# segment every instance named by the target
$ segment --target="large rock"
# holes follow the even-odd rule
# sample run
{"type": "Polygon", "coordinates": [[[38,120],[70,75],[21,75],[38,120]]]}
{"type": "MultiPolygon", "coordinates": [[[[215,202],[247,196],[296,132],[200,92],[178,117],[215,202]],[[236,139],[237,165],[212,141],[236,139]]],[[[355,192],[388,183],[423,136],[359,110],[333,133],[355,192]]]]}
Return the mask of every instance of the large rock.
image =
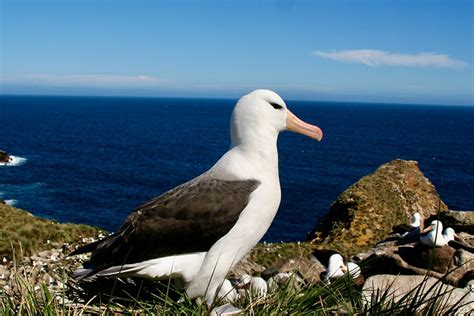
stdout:
{"type": "Polygon", "coordinates": [[[7,163],[11,161],[11,156],[10,158],[9,154],[2,150],[0,150],[0,163],[7,163]]]}
{"type": "Polygon", "coordinates": [[[325,268],[316,258],[312,257],[295,256],[282,261],[276,263],[272,265],[262,272],[262,276],[265,280],[279,273],[288,273],[295,272],[301,275],[307,282],[312,283],[316,283],[320,281],[320,277],[321,273],[325,271],[325,268]]]}
{"type": "MultiPolygon", "coordinates": [[[[406,295],[406,306],[411,304],[418,305],[417,311],[424,315],[430,305],[430,300],[436,297],[436,302],[439,303],[437,310],[430,313],[440,314],[447,313],[450,308],[454,309],[449,312],[449,314],[462,315],[466,315],[474,310],[474,292],[470,292],[467,288],[456,288],[442,283],[438,280],[434,278],[416,275],[410,276],[380,275],[376,275],[366,280],[362,291],[363,299],[367,307],[371,305],[385,293],[387,293],[386,303],[391,300],[397,302],[406,295]]],[[[395,310],[391,313],[398,314],[395,310]]],[[[407,312],[402,310],[400,312],[407,312]]]]}
{"type": "Polygon", "coordinates": [[[457,232],[465,232],[470,234],[474,234],[474,211],[459,211],[448,210],[441,212],[437,215],[432,216],[426,220],[425,224],[429,224],[432,220],[438,219],[443,223],[443,227],[449,227],[453,228],[457,232]]]}
{"type": "Polygon", "coordinates": [[[252,275],[255,273],[259,274],[258,273],[262,272],[265,268],[261,265],[252,260],[250,254],[248,254],[242,259],[229,271],[228,276],[229,278],[233,278],[238,279],[245,274],[252,275]]]}
{"type": "Polygon", "coordinates": [[[396,245],[396,242],[389,242],[378,245],[366,253],[359,254],[353,257],[362,268],[363,274],[366,278],[376,275],[381,274],[426,275],[440,279],[445,283],[455,286],[459,286],[470,280],[470,272],[474,270],[474,260],[471,260],[473,254],[467,251],[460,249],[457,250],[449,246],[433,248],[417,243],[413,243],[401,245],[396,245]]]}
{"type": "Polygon", "coordinates": [[[421,244],[416,244],[412,247],[408,246],[400,246],[397,252],[404,261],[413,266],[418,268],[427,269],[444,274],[448,272],[453,261],[456,250],[449,246],[438,247],[434,248],[421,244]]]}
{"type": "Polygon", "coordinates": [[[343,192],[332,205],[328,213],[316,226],[310,238],[319,249],[335,249],[347,256],[368,250],[379,240],[383,239],[389,234],[393,225],[410,222],[413,213],[419,212],[423,220],[440,211],[446,211],[448,208],[440,198],[433,185],[421,172],[416,161],[394,160],[379,167],[374,173],[364,177],[343,192]]]}

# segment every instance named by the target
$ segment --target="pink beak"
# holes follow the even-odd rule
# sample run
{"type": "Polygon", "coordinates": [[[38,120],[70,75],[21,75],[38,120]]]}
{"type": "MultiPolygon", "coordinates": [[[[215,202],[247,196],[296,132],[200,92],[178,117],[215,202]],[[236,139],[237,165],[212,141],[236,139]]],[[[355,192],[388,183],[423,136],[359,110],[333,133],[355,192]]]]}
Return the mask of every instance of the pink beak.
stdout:
{"type": "Polygon", "coordinates": [[[291,111],[287,110],[287,118],[286,122],[288,130],[305,135],[320,142],[323,137],[323,131],[318,127],[314,125],[309,124],[303,121],[296,116],[291,111]]]}

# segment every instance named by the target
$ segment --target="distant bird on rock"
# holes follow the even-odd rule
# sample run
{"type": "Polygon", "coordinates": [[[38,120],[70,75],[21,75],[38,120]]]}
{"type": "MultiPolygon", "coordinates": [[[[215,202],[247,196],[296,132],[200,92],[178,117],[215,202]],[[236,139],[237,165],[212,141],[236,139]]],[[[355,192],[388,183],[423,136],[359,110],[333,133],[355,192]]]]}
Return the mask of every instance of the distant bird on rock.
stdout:
{"type": "Polygon", "coordinates": [[[268,287],[267,283],[263,278],[259,277],[252,277],[247,274],[241,275],[239,287],[243,288],[248,288],[251,294],[254,296],[263,298],[266,297],[268,291],[268,287]]]}
{"type": "Polygon", "coordinates": [[[227,279],[224,279],[222,284],[220,287],[216,298],[221,301],[225,303],[233,303],[239,300],[239,295],[237,291],[233,286],[231,282],[227,279]]]}
{"type": "Polygon", "coordinates": [[[474,254],[474,247],[473,247],[466,242],[456,234],[453,228],[449,227],[443,232],[443,236],[447,242],[447,244],[451,247],[455,249],[461,249],[465,250],[474,254]]]}
{"type": "Polygon", "coordinates": [[[449,227],[445,229],[443,233],[443,236],[448,243],[451,241],[455,240],[456,237],[458,237],[455,232],[453,228],[449,227]]]}
{"type": "Polygon", "coordinates": [[[425,245],[432,247],[434,246],[439,247],[445,246],[448,243],[446,239],[442,234],[443,230],[443,226],[442,222],[437,220],[433,220],[428,227],[424,229],[421,233],[420,238],[420,242],[425,245]]]}
{"type": "Polygon", "coordinates": [[[231,147],[215,164],[212,168],[196,178],[173,189],[144,204],[131,213],[117,232],[103,239],[76,250],[73,254],[92,252],[91,259],[74,275],[80,280],[90,280],[102,277],[129,277],[134,276],[155,279],[177,278],[184,280],[184,286],[189,298],[204,297],[209,306],[213,301],[229,270],[254,247],[267,231],[279,207],[281,196],[278,165],[277,137],[280,132],[288,130],[300,133],[318,141],[322,140],[323,134],[319,127],[303,122],[289,110],[282,98],[273,91],[265,90],[256,90],[239,99],[233,111],[231,121],[231,147]]]}
{"type": "Polygon", "coordinates": [[[400,224],[393,227],[392,228],[392,233],[390,234],[398,234],[399,237],[405,237],[409,235],[415,235],[420,233],[421,218],[420,214],[417,212],[412,215],[412,222],[409,224],[400,224]]]}
{"type": "Polygon", "coordinates": [[[348,274],[354,279],[360,276],[361,272],[360,267],[356,263],[352,262],[348,262],[347,265],[344,262],[342,255],[338,253],[331,255],[328,263],[326,272],[324,278],[325,282],[329,283],[331,279],[336,279],[342,277],[347,274],[348,274]]]}

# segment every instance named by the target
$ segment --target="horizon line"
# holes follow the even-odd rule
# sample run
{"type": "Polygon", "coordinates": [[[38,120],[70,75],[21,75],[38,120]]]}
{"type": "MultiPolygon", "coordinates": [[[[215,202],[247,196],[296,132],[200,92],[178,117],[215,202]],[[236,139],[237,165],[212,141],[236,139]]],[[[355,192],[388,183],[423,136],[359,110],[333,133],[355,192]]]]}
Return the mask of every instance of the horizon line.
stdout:
{"type": "MultiPolygon", "coordinates": [[[[87,98],[131,98],[154,99],[191,99],[214,100],[238,100],[242,97],[234,97],[192,96],[178,96],[174,95],[164,96],[131,95],[102,95],[70,94],[28,94],[6,93],[0,93],[0,97],[64,97],[87,98]]],[[[306,99],[286,98],[290,102],[307,102],[330,103],[336,103],[345,104],[349,103],[368,104],[391,105],[402,105],[425,106],[461,107],[474,107],[474,103],[468,104],[469,103],[464,104],[454,103],[450,104],[444,103],[420,102],[384,101],[360,101],[338,100],[307,99],[306,99]]]]}

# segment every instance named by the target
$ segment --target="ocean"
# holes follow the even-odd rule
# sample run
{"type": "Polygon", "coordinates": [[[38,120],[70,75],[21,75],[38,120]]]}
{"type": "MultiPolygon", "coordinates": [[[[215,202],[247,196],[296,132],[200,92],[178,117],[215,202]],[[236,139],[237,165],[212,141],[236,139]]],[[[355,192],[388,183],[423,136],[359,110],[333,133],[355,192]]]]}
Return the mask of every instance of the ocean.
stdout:
{"type": "MultiPolygon", "coordinates": [[[[229,147],[229,118],[236,99],[210,99],[91,97],[5,96],[0,96],[0,148],[15,156],[15,162],[9,166],[0,166],[0,198],[17,207],[26,209],[36,215],[64,222],[84,223],[115,231],[134,208],[169,189],[190,179],[207,170],[229,147]]],[[[347,187],[385,162],[398,158],[418,161],[422,171],[435,185],[442,198],[452,210],[474,210],[474,107],[321,102],[287,101],[289,108],[302,119],[320,126],[324,132],[324,140],[320,143],[290,132],[282,133],[279,138],[280,177],[282,190],[282,202],[276,218],[263,240],[270,242],[304,240],[316,221],[328,211],[331,204],[347,187]]]]}

